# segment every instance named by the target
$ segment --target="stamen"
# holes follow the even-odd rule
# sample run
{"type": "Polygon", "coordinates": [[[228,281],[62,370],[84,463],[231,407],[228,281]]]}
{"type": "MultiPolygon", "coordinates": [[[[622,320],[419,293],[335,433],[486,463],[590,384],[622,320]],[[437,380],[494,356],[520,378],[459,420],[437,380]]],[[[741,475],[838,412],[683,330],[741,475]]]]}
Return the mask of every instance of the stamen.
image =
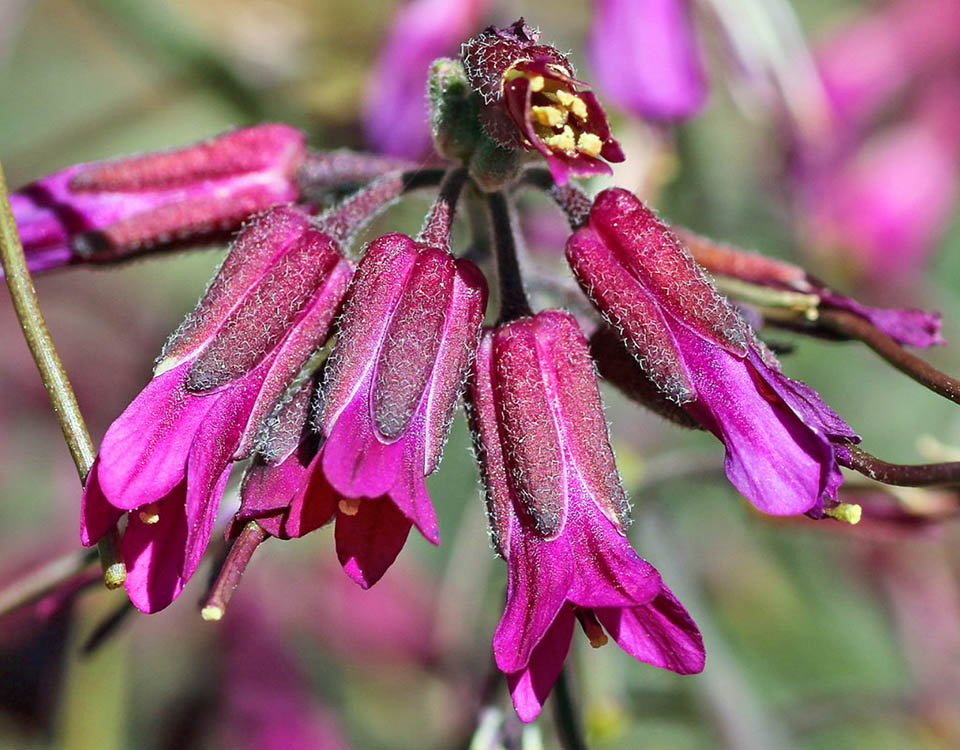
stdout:
{"type": "Polygon", "coordinates": [[[836,507],[824,509],[824,514],[837,520],[854,526],[860,522],[862,515],[862,508],[859,504],[839,503],[836,507]]]}
{"type": "Polygon", "coordinates": [[[556,107],[550,106],[532,106],[531,111],[533,119],[540,124],[550,127],[557,127],[566,123],[568,115],[567,112],[556,107]]]}
{"type": "Polygon", "coordinates": [[[577,144],[577,151],[578,151],[588,156],[595,157],[599,155],[603,145],[601,140],[596,134],[584,132],[580,134],[577,144]]]}
{"type": "Polygon", "coordinates": [[[152,525],[158,523],[160,519],[158,504],[156,503],[148,503],[140,508],[138,512],[138,516],[141,522],[148,525],[152,525]]]}
{"type": "Polygon", "coordinates": [[[357,514],[359,509],[360,503],[361,502],[360,498],[344,498],[339,501],[338,508],[341,513],[348,516],[353,516],[357,514]]]}
{"type": "Polygon", "coordinates": [[[543,90],[545,85],[545,80],[543,76],[537,75],[530,79],[529,87],[532,92],[537,93],[543,90]]]}
{"type": "Polygon", "coordinates": [[[582,120],[587,119],[587,110],[585,102],[580,98],[563,89],[558,89],[556,93],[560,103],[567,109],[571,111],[575,116],[582,120]]]}
{"type": "Polygon", "coordinates": [[[562,133],[543,138],[543,142],[549,147],[565,151],[574,151],[576,146],[576,141],[574,133],[572,129],[569,125],[565,125],[563,129],[562,133]]]}
{"type": "Polygon", "coordinates": [[[598,648],[604,645],[608,642],[608,638],[592,609],[579,607],[574,607],[575,614],[586,636],[588,637],[591,647],[598,648]]]}

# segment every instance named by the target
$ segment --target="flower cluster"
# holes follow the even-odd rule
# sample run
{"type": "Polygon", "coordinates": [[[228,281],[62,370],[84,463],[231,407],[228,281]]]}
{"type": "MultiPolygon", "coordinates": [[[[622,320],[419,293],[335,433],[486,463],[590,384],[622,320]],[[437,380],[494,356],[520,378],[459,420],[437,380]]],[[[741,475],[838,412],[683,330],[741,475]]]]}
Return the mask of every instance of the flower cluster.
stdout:
{"type": "Polygon", "coordinates": [[[14,196],[14,211],[34,268],[122,258],[132,253],[209,240],[243,225],[200,302],[164,346],[150,382],[106,432],[84,490],[81,534],[87,546],[120,528],[127,595],[144,613],[162,610],[181,593],[207,551],[234,463],[246,462],[238,508],[226,530],[232,545],[203,615],[218,620],[251,552],[266,538],[297,539],[333,521],[337,555],[346,574],[364,589],[377,583],[398,556],[413,526],[434,545],[441,537],[425,478],[437,470],[458,401],[465,398],[496,551],[507,563],[508,596],[492,645],[521,720],[535,719],[562,668],[577,621],[594,647],[610,638],[640,661],[685,674],[701,671],[706,656],[698,627],[655,569],[635,552],[626,536],[631,513],[609,440],[596,372],[665,417],[712,433],[725,445],[728,480],[762,512],[779,515],[837,516],[840,465],[855,462],[858,436],[810,387],[788,377],[748,321],[758,317],[720,294],[714,280],[731,279],[816,300],[817,306],[853,313],[907,345],[938,344],[939,319],[916,311],[879,311],[838,295],[797,268],[746,254],[669,226],[626,189],[606,189],[591,200],[569,179],[604,172],[624,157],[597,100],[563,56],[521,20],[506,29],[490,27],[463,44],[461,59],[436,62],[430,84],[435,143],[444,156],[459,160],[445,169],[405,171],[380,157],[309,152],[300,133],[281,125],[260,125],[180,150],[70,168],[25,187],[14,196]],[[506,186],[542,186],[564,210],[574,230],[566,243],[566,259],[595,316],[532,309],[525,290],[506,186]],[[352,239],[371,216],[409,191],[433,186],[439,192],[418,236],[386,233],[351,255],[352,239]],[[455,211],[470,201],[476,240],[459,258],[451,244],[455,211]],[[488,273],[495,264],[499,313],[487,316],[488,273]],[[354,193],[337,201],[337,186],[360,184],[354,193]]]}

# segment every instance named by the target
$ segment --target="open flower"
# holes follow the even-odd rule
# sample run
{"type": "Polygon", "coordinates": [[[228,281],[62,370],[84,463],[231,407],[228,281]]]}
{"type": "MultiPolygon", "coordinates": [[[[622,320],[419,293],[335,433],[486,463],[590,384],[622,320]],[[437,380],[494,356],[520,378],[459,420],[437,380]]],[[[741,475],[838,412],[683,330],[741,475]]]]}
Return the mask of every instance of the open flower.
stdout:
{"type": "Polygon", "coordinates": [[[491,27],[463,44],[463,63],[470,84],[484,99],[481,117],[484,127],[490,136],[506,147],[536,150],[544,156],[558,184],[565,184],[570,174],[609,174],[612,170],[606,162],[624,161],[623,151],[611,134],[605,113],[586,84],[576,79],[570,61],[553,46],[538,43],[540,33],[526,25],[522,19],[505,29],[491,27]]]}
{"type": "Polygon", "coordinates": [[[636,360],[655,386],[725,443],[727,477],[756,507],[771,514],[821,513],[825,503],[834,502],[842,477],[836,459],[843,456],[842,442],[858,438],[809,386],[782,375],[776,360],[713,285],[677,239],[635,196],[623,189],[609,189],[596,196],[587,224],[572,235],[566,247],[567,257],[580,284],[596,306],[620,334],[636,360]]]}
{"type": "Polygon", "coordinates": [[[166,344],[151,382],[107,431],[84,491],[82,526],[83,544],[94,544],[125,510],[131,513],[120,546],[128,570],[126,589],[135,606],[153,612],[170,604],[196,569],[208,542],[232,461],[248,456],[256,433],[314,349],[325,339],[351,276],[350,264],[341,256],[334,239],[312,226],[310,216],[296,209],[278,207],[251,224],[238,238],[199,305],[166,344]]]}
{"type": "Polygon", "coordinates": [[[104,262],[157,248],[218,240],[226,237],[252,215],[276,205],[293,201],[299,194],[293,177],[306,152],[304,134],[286,125],[266,124],[237,130],[188,147],[72,166],[36,181],[11,194],[10,199],[30,271],[39,271],[79,262],[104,262]]]}
{"type": "Polygon", "coordinates": [[[699,672],[705,657],[699,630],[653,568],[633,551],[625,535],[629,509],[615,466],[589,351],[575,320],[563,311],[544,311],[531,318],[521,318],[486,332],[481,343],[469,392],[471,423],[485,486],[494,543],[508,565],[507,606],[492,642],[498,667],[506,673],[517,714],[526,722],[536,718],[561,669],[577,619],[595,647],[605,642],[604,627],[624,650],[643,661],[682,673],[699,672]]]}

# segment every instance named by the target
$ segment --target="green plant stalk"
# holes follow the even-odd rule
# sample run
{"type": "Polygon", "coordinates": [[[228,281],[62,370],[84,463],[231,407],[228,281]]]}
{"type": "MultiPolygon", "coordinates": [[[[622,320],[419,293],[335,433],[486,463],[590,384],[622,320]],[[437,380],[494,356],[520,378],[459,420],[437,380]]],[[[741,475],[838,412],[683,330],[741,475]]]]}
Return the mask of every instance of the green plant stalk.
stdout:
{"type": "MultiPolygon", "coordinates": [[[[26,261],[9,200],[4,173],[0,164],[0,258],[13,305],[26,341],[42,380],[82,483],[84,483],[95,458],[95,450],[68,378],[54,345],[41,312],[36,292],[26,261]]],[[[118,588],[125,579],[126,571],[117,553],[118,533],[115,528],[97,544],[107,588],[118,588]]]]}

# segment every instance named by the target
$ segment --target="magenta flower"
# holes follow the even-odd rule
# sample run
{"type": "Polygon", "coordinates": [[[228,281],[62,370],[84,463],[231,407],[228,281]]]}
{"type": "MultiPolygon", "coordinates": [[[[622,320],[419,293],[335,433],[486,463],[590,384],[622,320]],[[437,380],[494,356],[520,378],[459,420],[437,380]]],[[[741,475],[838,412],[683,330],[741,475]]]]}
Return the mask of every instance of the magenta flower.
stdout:
{"type": "Polygon", "coordinates": [[[912,309],[893,309],[868,306],[830,289],[799,266],[720,243],[676,227],[675,232],[691,252],[695,260],[715,276],[725,276],[776,289],[813,295],[818,298],[818,309],[838,309],[850,312],[869,321],[875,327],[901,344],[922,348],[945,343],[941,335],[941,317],[939,313],[912,309]]]}
{"type": "Polygon", "coordinates": [[[292,201],[299,195],[293,176],[305,154],[305,138],[299,131],[281,124],[267,124],[233,131],[213,139],[183,148],[73,166],[31,183],[9,196],[30,269],[40,271],[73,263],[108,261],[161,247],[212,241],[229,236],[247,217],[276,205],[292,201]]]}
{"type": "Polygon", "coordinates": [[[417,160],[432,153],[431,139],[426,102],[426,83],[431,62],[436,58],[457,53],[461,42],[474,29],[491,0],[414,0],[403,5],[395,17],[367,87],[364,111],[364,123],[368,142],[380,152],[417,160]]]}
{"type": "Polygon", "coordinates": [[[619,144],[611,135],[605,113],[586,83],[576,80],[570,61],[553,46],[539,43],[539,33],[521,20],[504,29],[491,27],[463,44],[463,63],[470,84],[484,99],[480,120],[490,136],[506,147],[539,151],[544,156],[557,183],[565,185],[570,175],[609,174],[613,171],[606,162],[622,162],[624,156],[619,144]]]}
{"type": "Polygon", "coordinates": [[[508,602],[492,642],[498,667],[506,673],[516,711],[523,721],[535,719],[559,674],[570,642],[577,619],[595,647],[605,642],[604,627],[624,650],[643,661],[682,673],[699,672],[705,657],[700,632],[653,567],[634,552],[625,536],[629,507],[616,470],[588,348],[573,317],[562,311],[544,311],[531,318],[518,319],[487,332],[481,343],[469,392],[471,423],[483,475],[495,546],[508,563],[508,602]]]}
{"type": "Polygon", "coordinates": [[[334,518],[337,553],[346,573],[365,589],[377,581],[394,561],[414,524],[433,543],[440,542],[436,519],[424,479],[435,470],[476,343],[486,304],[486,283],[474,264],[401,234],[390,234],[373,241],[358,269],[339,326],[337,344],[326,365],[317,423],[324,445],[310,431],[307,419],[309,396],[301,392],[277,420],[277,444],[257,461],[245,479],[238,525],[255,518],[268,533],[284,538],[302,536],[334,518]]]}
{"type": "Polygon", "coordinates": [[[254,437],[310,354],[325,339],[352,272],[330,236],[312,227],[310,216],[294,208],[276,208],[245,228],[200,303],[167,343],[151,382],[107,431],[85,489],[81,531],[84,544],[94,544],[125,511],[130,511],[121,546],[128,572],[126,586],[132,602],[143,611],[153,612],[171,603],[194,572],[207,545],[232,461],[249,456],[254,437]]]}
{"type": "Polygon", "coordinates": [[[618,106],[643,118],[658,121],[672,121],[692,116],[703,106],[707,95],[707,83],[688,3],[684,0],[595,0],[590,42],[591,66],[599,87],[618,106]]]}
{"type": "Polygon", "coordinates": [[[626,190],[612,189],[601,192],[594,201],[587,225],[576,231],[567,244],[567,257],[582,287],[610,323],[616,327],[647,376],[667,398],[680,405],[720,439],[726,447],[726,473],[733,485],[761,510],[774,514],[809,513],[818,517],[826,501],[834,501],[842,478],[837,462],[839,442],[856,439],[855,433],[806,385],[783,376],[773,355],[763,346],[676,239],[648,208],[626,190]]]}

